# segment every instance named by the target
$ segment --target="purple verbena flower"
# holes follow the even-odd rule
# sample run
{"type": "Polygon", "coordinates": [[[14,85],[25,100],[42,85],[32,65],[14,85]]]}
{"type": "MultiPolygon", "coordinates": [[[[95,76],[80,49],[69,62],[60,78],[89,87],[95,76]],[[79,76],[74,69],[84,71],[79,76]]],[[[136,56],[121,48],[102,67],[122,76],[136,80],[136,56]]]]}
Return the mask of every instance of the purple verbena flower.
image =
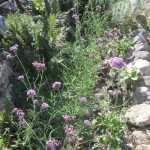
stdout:
{"type": "Polygon", "coordinates": [[[113,58],[111,58],[110,61],[110,66],[120,68],[124,67],[126,64],[123,59],[124,58],[115,57],[113,58]]]}
{"type": "Polygon", "coordinates": [[[61,86],[61,82],[60,82],[57,81],[53,83],[52,87],[56,89],[56,88],[60,88],[61,86]]]}
{"type": "Polygon", "coordinates": [[[14,46],[10,47],[10,51],[13,51],[14,52],[18,50],[18,45],[16,43],[14,46]]]}
{"type": "Polygon", "coordinates": [[[18,80],[23,81],[24,80],[24,76],[22,75],[21,74],[18,78],[18,80]]]}
{"type": "Polygon", "coordinates": [[[104,30],[104,37],[108,37],[108,33],[110,33],[106,30],[105,32],[104,30]]]}
{"type": "Polygon", "coordinates": [[[32,97],[36,95],[36,94],[35,90],[31,89],[27,91],[27,95],[30,97],[32,97]]]}
{"type": "Polygon", "coordinates": [[[50,106],[46,103],[42,103],[42,108],[44,109],[49,107],[50,106]]]}
{"type": "Polygon", "coordinates": [[[20,118],[19,120],[19,124],[20,126],[24,126],[27,125],[27,121],[23,118],[20,118]]]}
{"type": "Polygon", "coordinates": [[[62,142],[56,139],[48,139],[50,140],[46,141],[46,146],[47,148],[52,150],[58,148],[60,146],[61,146],[62,143],[60,143],[62,142]]]}
{"type": "Polygon", "coordinates": [[[36,99],[32,101],[34,102],[33,103],[34,105],[38,103],[38,100],[36,99]]]}
{"type": "Polygon", "coordinates": [[[76,136],[76,134],[74,130],[74,126],[73,126],[69,124],[65,126],[65,133],[72,136],[76,136]]]}
{"type": "Polygon", "coordinates": [[[97,5],[96,8],[96,10],[101,10],[101,6],[99,5],[97,5]]]}
{"type": "Polygon", "coordinates": [[[55,48],[60,49],[64,48],[62,47],[64,46],[60,44],[56,44],[55,48]]]}
{"type": "Polygon", "coordinates": [[[113,33],[109,32],[108,35],[109,38],[113,38],[114,37],[113,33]]]}
{"type": "Polygon", "coordinates": [[[103,43],[103,39],[102,38],[98,38],[97,41],[99,43],[103,43]]]}
{"type": "Polygon", "coordinates": [[[14,56],[10,54],[7,54],[6,57],[6,59],[12,59],[14,56]]]}
{"type": "Polygon", "coordinates": [[[95,58],[95,54],[91,53],[89,54],[89,58],[94,59],[95,58]]]}
{"type": "Polygon", "coordinates": [[[87,102],[87,98],[86,97],[82,97],[80,101],[82,102],[80,103],[86,103],[87,102]]]}
{"type": "Polygon", "coordinates": [[[15,112],[16,116],[20,117],[24,117],[25,114],[24,113],[21,109],[17,108],[14,108],[13,111],[14,114],[15,112]]]}
{"type": "Polygon", "coordinates": [[[36,61],[35,60],[32,64],[37,70],[41,70],[45,68],[45,63],[39,63],[36,61]]]}
{"type": "Polygon", "coordinates": [[[72,118],[68,115],[64,115],[63,118],[65,121],[70,121],[71,119],[72,118]]]}
{"type": "Polygon", "coordinates": [[[71,12],[75,11],[75,8],[71,8],[70,11],[73,11],[71,12]]]}
{"type": "Polygon", "coordinates": [[[84,120],[84,124],[87,126],[90,126],[91,124],[89,120],[84,120]]]}

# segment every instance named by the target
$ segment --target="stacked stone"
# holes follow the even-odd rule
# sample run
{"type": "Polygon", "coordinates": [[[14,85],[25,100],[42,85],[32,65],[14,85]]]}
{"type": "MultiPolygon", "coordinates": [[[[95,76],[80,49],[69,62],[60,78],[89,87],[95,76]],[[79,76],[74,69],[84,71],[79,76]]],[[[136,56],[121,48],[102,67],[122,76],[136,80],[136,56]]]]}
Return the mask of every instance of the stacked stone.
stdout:
{"type": "MultiPolygon", "coordinates": [[[[137,129],[136,130],[132,132],[132,140],[134,148],[132,149],[137,150],[150,150],[150,44],[148,40],[146,31],[144,26],[139,25],[140,28],[134,31],[133,31],[129,34],[130,38],[132,38],[134,44],[132,54],[132,56],[128,59],[129,63],[126,67],[135,69],[134,68],[138,69],[142,72],[143,76],[136,84],[134,88],[133,95],[132,99],[133,105],[126,113],[125,116],[128,122],[132,125],[137,127],[137,129]]],[[[141,19],[140,21],[137,23],[141,23],[141,19]]]]}

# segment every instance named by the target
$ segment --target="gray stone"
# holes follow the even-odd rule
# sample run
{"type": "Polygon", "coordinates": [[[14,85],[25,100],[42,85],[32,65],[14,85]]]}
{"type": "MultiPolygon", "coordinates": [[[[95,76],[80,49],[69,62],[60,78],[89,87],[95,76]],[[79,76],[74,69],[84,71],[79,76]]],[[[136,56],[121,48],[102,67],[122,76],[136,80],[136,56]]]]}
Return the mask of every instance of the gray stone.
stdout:
{"type": "Polygon", "coordinates": [[[129,33],[129,37],[132,38],[138,35],[139,34],[143,35],[146,39],[147,37],[147,35],[146,30],[142,29],[138,29],[136,30],[135,30],[129,33]]]}
{"type": "Polygon", "coordinates": [[[139,34],[133,38],[133,43],[135,44],[139,42],[143,43],[147,43],[146,39],[145,38],[142,34],[139,34]]]}
{"type": "Polygon", "coordinates": [[[7,28],[6,23],[6,19],[2,16],[0,14],[0,34],[3,34],[6,30],[6,26],[7,28]]]}
{"type": "Polygon", "coordinates": [[[9,0],[7,1],[6,1],[0,5],[0,9],[4,9],[10,11],[17,11],[17,6],[14,0],[9,0]]]}
{"type": "Polygon", "coordinates": [[[126,112],[125,117],[130,124],[140,127],[144,127],[145,126],[150,125],[150,104],[144,104],[146,103],[142,104],[141,104],[133,106],[126,112]]]}
{"type": "Polygon", "coordinates": [[[148,51],[149,53],[150,49],[150,48],[148,44],[146,43],[136,43],[134,46],[135,51],[148,51]]]}
{"type": "Polygon", "coordinates": [[[132,96],[133,102],[134,105],[139,104],[140,104],[146,101],[150,101],[150,92],[148,88],[146,87],[138,87],[134,93],[133,94],[133,98],[132,96]]]}
{"type": "Polygon", "coordinates": [[[12,97],[11,93],[13,86],[12,84],[11,84],[9,84],[5,91],[3,95],[4,99],[10,99],[11,101],[12,97]]]}
{"type": "Polygon", "coordinates": [[[135,87],[143,87],[144,86],[150,89],[150,76],[144,76],[144,77],[140,79],[136,82],[135,87]]]}
{"type": "Polygon", "coordinates": [[[150,76],[150,64],[147,60],[139,59],[137,60],[132,62],[127,65],[128,70],[134,70],[132,69],[136,70],[140,70],[143,74],[143,76],[150,76]]]}
{"type": "Polygon", "coordinates": [[[1,4],[7,1],[8,0],[0,0],[0,4],[1,4]]]}
{"type": "Polygon", "coordinates": [[[127,59],[128,61],[128,63],[134,61],[139,60],[137,59],[141,59],[145,60],[150,61],[150,53],[146,51],[134,51],[131,57],[127,59]]]}
{"type": "Polygon", "coordinates": [[[9,83],[9,78],[10,72],[8,68],[8,63],[5,61],[3,61],[3,64],[1,61],[0,66],[0,93],[3,93],[6,89],[9,83]]]}
{"type": "Polygon", "coordinates": [[[143,145],[139,145],[134,149],[137,150],[150,150],[150,145],[142,144],[143,145]]]}
{"type": "Polygon", "coordinates": [[[150,128],[143,128],[145,129],[140,129],[133,131],[132,136],[132,140],[134,145],[149,144],[150,144],[150,128]]]}

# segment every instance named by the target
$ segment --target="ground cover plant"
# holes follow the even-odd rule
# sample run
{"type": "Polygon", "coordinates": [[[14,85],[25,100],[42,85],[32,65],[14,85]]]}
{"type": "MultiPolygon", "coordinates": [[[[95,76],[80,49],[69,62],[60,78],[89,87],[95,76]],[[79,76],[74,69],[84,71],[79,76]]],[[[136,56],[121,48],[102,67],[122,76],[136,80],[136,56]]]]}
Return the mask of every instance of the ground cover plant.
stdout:
{"type": "Polygon", "coordinates": [[[6,148],[10,149],[49,150],[60,149],[64,150],[93,149],[93,150],[102,149],[121,150],[123,146],[124,129],[125,127],[122,115],[124,110],[123,106],[126,105],[125,99],[128,95],[127,86],[130,81],[130,88],[138,78],[137,71],[130,71],[126,70],[126,64],[124,58],[132,43],[120,29],[120,28],[111,22],[112,17],[108,3],[101,1],[97,1],[89,0],[84,3],[81,1],[66,1],[68,10],[61,10],[61,6],[65,3],[58,1],[49,3],[52,8],[50,12],[45,8],[45,4],[38,0],[34,0],[33,5],[28,9],[33,9],[33,14],[22,14],[18,13],[8,15],[7,21],[8,23],[8,30],[3,39],[3,43],[5,47],[5,54],[6,58],[11,64],[12,73],[10,80],[13,84],[12,95],[12,99],[5,101],[6,108],[1,114],[0,127],[0,145],[2,149],[6,148]],[[104,95],[97,98],[95,94],[98,84],[108,88],[103,92],[99,93],[104,95]],[[118,93],[112,94],[116,89],[118,93]]]}

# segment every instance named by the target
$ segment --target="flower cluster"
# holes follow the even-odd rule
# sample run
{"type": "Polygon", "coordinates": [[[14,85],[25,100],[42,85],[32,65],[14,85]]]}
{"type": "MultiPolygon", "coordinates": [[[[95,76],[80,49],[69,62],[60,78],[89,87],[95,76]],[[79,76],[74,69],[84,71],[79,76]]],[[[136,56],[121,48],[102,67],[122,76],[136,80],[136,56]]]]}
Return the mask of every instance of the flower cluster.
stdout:
{"type": "Polygon", "coordinates": [[[56,88],[60,88],[61,86],[61,82],[60,82],[57,81],[53,83],[52,87],[56,89],[56,88]]]}
{"type": "Polygon", "coordinates": [[[90,59],[94,59],[95,58],[95,54],[91,53],[90,52],[89,57],[90,59]]]}
{"type": "Polygon", "coordinates": [[[110,66],[117,67],[117,68],[121,68],[125,66],[126,64],[123,59],[124,58],[115,57],[113,58],[111,58],[110,61],[110,66]]]}
{"type": "Polygon", "coordinates": [[[15,113],[19,120],[19,125],[22,126],[27,125],[27,122],[24,118],[25,113],[20,109],[18,108],[14,108],[13,111],[13,113],[15,113]]]}
{"type": "Polygon", "coordinates": [[[82,102],[80,103],[86,103],[87,102],[87,98],[86,97],[82,97],[80,101],[82,102]]]}
{"type": "Polygon", "coordinates": [[[27,91],[27,95],[30,97],[32,97],[36,95],[36,94],[35,90],[31,89],[27,91]]]}
{"type": "Polygon", "coordinates": [[[63,119],[66,121],[70,121],[71,119],[72,118],[68,115],[64,115],[66,116],[63,116],[63,119]]]}
{"type": "Polygon", "coordinates": [[[56,139],[48,139],[50,140],[46,141],[46,147],[49,149],[55,149],[61,146],[62,143],[60,143],[62,142],[56,139]]]}
{"type": "Polygon", "coordinates": [[[46,103],[42,103],[42,109],[45,109],[49,107],[50,106],[46,103]]]}
{"type": "Polygon", "coordinates": [[[39,63],[36,61],[35,61],[31,64],[38,70],[46,69],[45,68],[45,63],[39,63]]]}
{"type": "Polygon", "coordinates": [[[75,137],[76,135],[75,131],[74,130],[74,126],[70,124],[69,124],[65,126],[65,133],[67,134],[75,137]]]}
{"type": "Polygon", "coordinates": [[[6,57],[6,59],[13,59],[11,58],[16,57],[11,54],[7,54],[6,57]]]}
{"type": "Polygon", "coordinates": [[[84,120],[84,124],[87,126],[90,126],[91,124],[89,120],[84,120]]]}
{"type": "Polygon", "coordinates": [[[10,51],[13,51],[14,52],[18,50],[18,45],[16,43],[14,46],[10,47],[10,51]]]}
{"type": "Polygon", "coordinates": [[[56,44],[55,48],[58,49],[62,49],[63,47],[63,45],[61,44],[56,44]]]}
{"type": "Polygon", "coordinates": [[[18,80],[23,81],[24,80],[24,76],[22,75],[21,74],[18,78],[18,80]]]}

